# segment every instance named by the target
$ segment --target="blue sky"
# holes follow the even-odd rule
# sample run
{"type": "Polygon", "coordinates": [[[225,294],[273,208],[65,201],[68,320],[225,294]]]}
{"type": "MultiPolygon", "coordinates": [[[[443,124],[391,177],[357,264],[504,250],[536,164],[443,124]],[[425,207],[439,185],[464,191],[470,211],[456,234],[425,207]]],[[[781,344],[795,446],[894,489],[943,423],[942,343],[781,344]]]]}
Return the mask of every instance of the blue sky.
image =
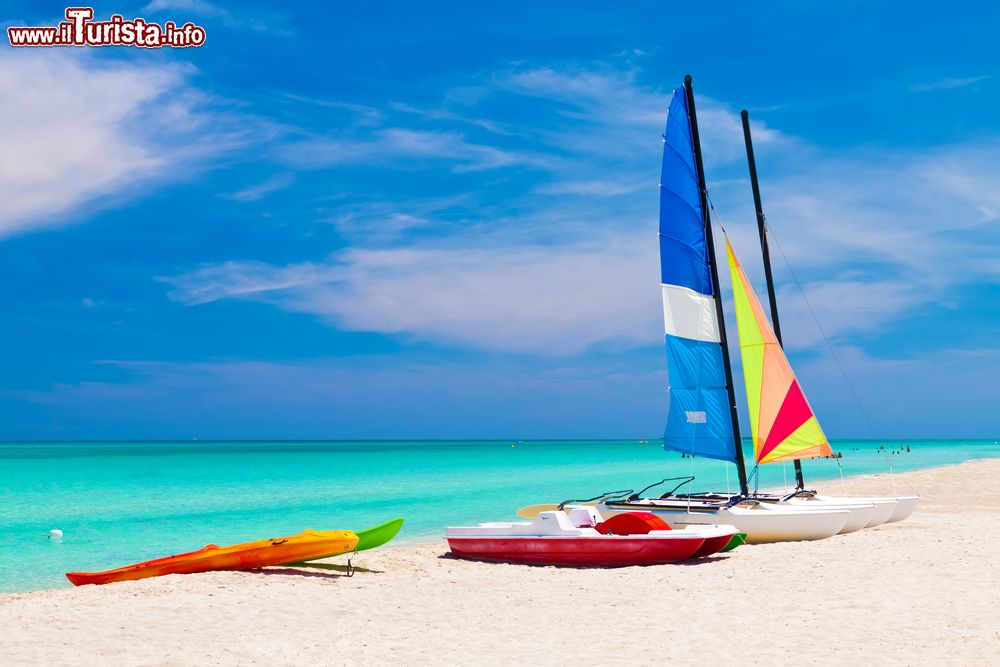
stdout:
{"type": "MultiPolygon", "coordinates": [[[[0,438],[213,438],[658,437],[667,402],[656,245],[660,136],[670,92],[689,71],[695,79],[710,192],[752,280],[763,289],[738,111],[751,110],[765,207],[772,230],[873,422],[869,429],[779,252],[775,266],[785,343],[806,392],[831,437],[996,437],[1000,280],[1000,55],[994,45],[1000,10],[978,4],[840,3],[834,12],[819,3],[724,4],[706,11],[697,3],[595,3],[428,6],[406,3],[274,6],[185,0],[95,6],[99,18],[115,13],[203,25],[209,37],[202,49],[0,49],[0,438]]],[[[54,25],[64,5],[14,2],[3,5],[3,25],[54,25]]]]}

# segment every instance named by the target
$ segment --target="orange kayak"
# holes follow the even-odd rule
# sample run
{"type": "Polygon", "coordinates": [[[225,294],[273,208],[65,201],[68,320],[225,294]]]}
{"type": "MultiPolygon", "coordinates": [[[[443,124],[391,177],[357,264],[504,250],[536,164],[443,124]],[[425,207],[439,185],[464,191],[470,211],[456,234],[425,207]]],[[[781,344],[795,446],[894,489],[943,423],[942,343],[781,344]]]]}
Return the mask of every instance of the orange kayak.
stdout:
{"type": "Polygon", "coordinates": [[[267,539],[222,547],[210,544],[198,550],[148,561],[102,572],[70,572],[65,575],[74,585],[99,584],[140,579],[169,574],[185,574],[218,570],[242,570],[322,558],[350,552],[355,549],[359,538],[352,530],[316,531],[308,529],[295,536],[267,539]]]}

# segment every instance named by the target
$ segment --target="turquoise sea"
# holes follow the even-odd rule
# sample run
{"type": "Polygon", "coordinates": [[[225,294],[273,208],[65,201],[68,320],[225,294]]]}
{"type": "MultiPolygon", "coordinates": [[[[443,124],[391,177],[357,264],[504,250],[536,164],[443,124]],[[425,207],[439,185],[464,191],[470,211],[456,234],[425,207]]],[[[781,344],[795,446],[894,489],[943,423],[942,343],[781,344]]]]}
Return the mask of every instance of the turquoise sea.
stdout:
{"type": "MultiPolygon", "coordinates": [[[[210,542],[224,544],[297,533],[304,529],[362,529],[402,515],[406,520],[400,541],[440,538],[446,526],[510,519],[518,506],[598,495],[602,491],[642,487],[663,477],[696,474],[691,490],[725,489],[736,485],[735,467],[717,461],[685,459],[662,450],[659,442],[621,441],[201,442],[0,443],[0,593],[70,586],[62,574],[69,570],[100,570],[198,548],[210,542]],[[61,541],[47,538],[51,528],[65,531],[61,541]]],[[[1000,445],[989,441],[836,441],[845,475],[887,473],[887,458],[898,472],[1000,456],[1000,445]],[[885,455],[877,449],[909,445],[911,451],[885,455]]],[[[806,461],[807,481],[840,477],[837,460],[806,461]]],[[[778,464],[763,470],[760,486],[782,486],[792,467],[778,464]]],[[[893,492],[887,476],[885,493],[893,492]]]]}

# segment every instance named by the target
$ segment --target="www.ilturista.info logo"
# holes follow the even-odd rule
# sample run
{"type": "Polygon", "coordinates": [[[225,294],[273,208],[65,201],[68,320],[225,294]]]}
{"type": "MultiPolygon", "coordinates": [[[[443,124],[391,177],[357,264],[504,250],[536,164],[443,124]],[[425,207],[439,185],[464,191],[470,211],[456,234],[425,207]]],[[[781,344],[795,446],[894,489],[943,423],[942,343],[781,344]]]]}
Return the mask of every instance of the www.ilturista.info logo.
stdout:
{"type": "Polygon", "coordinates": [[[163,26],[137,18],[128,21],[116,13],[107,21],[93,21],[94,11],[89,7],[70,7],[65,10],[66,21],[61,21],[56,27],[7,27],[10,45],[17,47],[92,46],[135,46],[145,48],[173,47],[177,48],[198,47],[205,43],[206,36],[205,29],[190,22],[178,27],[174,21],[168,21],[163,26]]]}

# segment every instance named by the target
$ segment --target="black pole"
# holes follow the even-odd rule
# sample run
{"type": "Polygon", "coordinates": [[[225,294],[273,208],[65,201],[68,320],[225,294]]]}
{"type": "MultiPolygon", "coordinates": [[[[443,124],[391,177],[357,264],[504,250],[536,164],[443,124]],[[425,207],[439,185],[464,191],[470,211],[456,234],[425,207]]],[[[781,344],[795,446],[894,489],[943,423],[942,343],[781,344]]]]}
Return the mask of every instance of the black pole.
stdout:
{"type": "Polygon", "coordinates": [[[728,346],[726,334],[719,279],[717,270],[710,211],[708,205],[706,187],[691,75],[686,75],[684,82],[696,166],[707,249],[707,259],[709,263],[719,331],[729,403],[735,451],[741,494],[748,495],[747,472],[742,447],[728,346]]]}
{"type": "MultiPolygon", "coordinates": [[[[765,218],[762,206],[754,153],[751,136],[748,111],[743,109],[741,116],[751,183],[756,213],[759,236],[762,253],[772,324],[774,332],[779,344],[782,345],[782,340],[776,298],[773,280],[765,218]]],[[[795,460],[794,465],[797,488],[804,489],[804,479],[800,460],[795,460]]]]}

